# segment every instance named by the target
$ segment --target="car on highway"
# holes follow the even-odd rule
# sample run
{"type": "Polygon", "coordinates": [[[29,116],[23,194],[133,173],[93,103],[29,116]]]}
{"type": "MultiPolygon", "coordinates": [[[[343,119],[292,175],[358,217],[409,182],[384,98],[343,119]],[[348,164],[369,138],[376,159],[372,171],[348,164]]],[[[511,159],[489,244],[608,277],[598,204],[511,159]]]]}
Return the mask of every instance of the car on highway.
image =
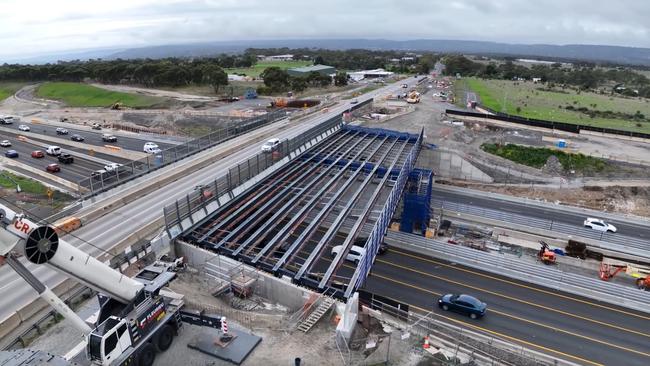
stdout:
{"type": "Polygon", "coordinates": [[[96,170],[91,173],[91,177],[99,177],[107,173],[106,170],[100,169],[101,170],[96,170]]]}
{"type": "Polygon", "coordinates": [[[19,125],[18,129],[21,131],[30,131],[30,127],[26,125],[22,124],[20,125],[19,125]]]}
{"type": "Polygon", "coordinates": [[[617,228],[614,225],[606,223],[604,220],[595,218],[587,218],[583,223],[585,227],[588,227],[594,230],[604,232],[610,232],[614,233],[617,232],[617,228]]]}
{"type": "Polygon", "coordinates": [[[111,172],[120,169],[118,168],[124,165],[117,163],[111,163],[109,164],[104,166],[104,170],[107,172],[111,172]]]}
{"type": "Polygon", "coordinates": [[[34,158],[44,158],[45,155],[43,151],[39,150],[36,150],[31,152],[31,157],[34,158]]]}
{"type": "Polygon", "coordinates": [[[11,124],[15,121],[18,121],[18,118],[10,116],[4,116],[6,117],[2,117],[0,120],[2,120],[1,124],[11,124]]]}
{"type": "Polygon", "coordinates": [[[56,127],[56,131],[57,135],[66,135],[70,132],[67,129],[63,128],[59,128],[61,127],[57,128],[56,127]]]}
{"type": "Polygon", "coordinates": [[[58,157],[58,161],[61,163],[66,164],[71,164],[74,162],[74,158],[69,154],[65,153],[64,154],[60,154],[58,157]]]}
{"type": "Polygon", "coordinates": [[[157,144],[153,142],[147,142],[144,145],[143,150],[145,153],[156,154],[154,153],[160,152],[160,150],[157,144]]]}
{"type": "Polygon", "coordinates": [[[61,170],[59,165],[55,163],[54,163],[47,165],[46,170],[48,172],[54,173],[56,172],[60,172],[61,170]]]}
{"type": "Polygon", "coordinates": [[[5,152],[5,157],[12,158],[18,158],[19,156],[18,152],[14,150],[9,150],[5,152]]]}
{"type": "MultiPolygon", "coordinates": [[[[355,264],[359,263],[359,262],[365,253],[366,252],[364,248],[359,246],[353,245],[347,255],[345,259],[349,261],[354,262],[355,264]]],[[[339,245],[332,248],[331,252],[331,256],[334,257],[338,255],[341,250],[343,250],[343,245],[339,245]]]]}
{"type": "Polygon", "coordinates": [[[59,156],[61,153],[61,148],[58,146],[51,145],[46,148],[46,152],[48,155],[55,156],[59,156]]]}
{"type": "Polygon", "coordinates": [[[9,121],[3,118],[0,118],[0,124],[10,124],[12,123],[9,119],[9,121]]]}
{"type": "Polygon", "coordinates": [[[80,142],[84,141],[84,137],[80,135],[76,134],[74,134],[69,138],[73,141],[80,142]]]}
{"type": "Polygon", "coordinates": [[[95,130],[100,130],[102,129],[100,125],[97,123],[93,123],[91,126],[92,129],[95,130]]]}
{"type": "Polygon", "coordinates": [[[470,295],[462,294],[447,294],[439,298],[438,303],[439,308],[446,311],[452,311],[466,315],[467,315],[473,319],[476,319],[484,316],[487,309],[487,304],[470,295]]]}
{"type": "Polygon", "coordinates": [[[353,100],[349,103],[353,104],[357,104],[358,102],[358,100],[354,99],[356,100],[353,100]]]}
{"type": "Polygon", "coordinates": [[[266,152],[266,153],[275,151],[278,147],[281,141],[277,138],[272,138],[263,144],[261,148],[262,152],[266,152]]]}
{"type": "Polygon", "coordinates": [[[408,88],[408,84],[402,84],[402,86],[400,87],[404,88],[408,88]]]}
{"type": "Polygon", "coordinates": [[[102,136],[102,140],[105,142],[117,142],[117,137],[111,134],[103,134],[102,136]]]}
{"type": "Polygon", "coordinates": [[[3,140],[0,142],[0,146],[3,147],[10,147],[12,145],[10,141],[8,140],[3,140]]]}

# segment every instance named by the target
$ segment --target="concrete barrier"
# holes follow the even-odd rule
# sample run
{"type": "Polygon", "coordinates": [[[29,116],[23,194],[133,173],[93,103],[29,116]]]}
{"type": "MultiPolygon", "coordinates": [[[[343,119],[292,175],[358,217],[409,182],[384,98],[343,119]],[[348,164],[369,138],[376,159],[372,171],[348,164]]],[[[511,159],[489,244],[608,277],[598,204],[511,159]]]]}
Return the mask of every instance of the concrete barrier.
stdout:
{"type": "Polygon", "coordinates": [[[17,328],[21,323],[20,317],[18,313],[13,313],[12,315],[5,319],[0,322],[0,339],[5,339],[5,337],[17,328]]]}

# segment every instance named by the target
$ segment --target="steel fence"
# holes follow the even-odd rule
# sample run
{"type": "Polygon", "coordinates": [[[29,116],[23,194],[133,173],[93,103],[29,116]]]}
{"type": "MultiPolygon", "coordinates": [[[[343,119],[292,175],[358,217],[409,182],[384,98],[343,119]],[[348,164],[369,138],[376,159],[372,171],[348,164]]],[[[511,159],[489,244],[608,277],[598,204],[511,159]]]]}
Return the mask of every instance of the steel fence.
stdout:
{"type": "Polygon", "coordinates": [[[206,135],[148,156],[142,159],[131,161],[110,172],[104,172],[78,181],[79,188],[89,190],[85,193],[80,192],[84,199],[100,193],[131,180],[207,149],[255,129],[286,117],[286,111],[281,110],[255,117],[243,121],[231,122],[224,127],[210,133],[206,135]]]}
{"type": "Polygon", "coordinates": [[[596,277],[589,277],[578,274],[565,272],[559,269],[541,265],[535,266],[505,255],[485,252],[462,246],[449,244],[444,242],[406,233],[389,231],[386,238],[387,242],[411,248],[421,253],[427,253],[437,258],[452,261],[460,265],[478,269],[503,276],[549,288],[596,300],[648,312],[647,306],[650,302],[650,292],[640,291],[634,287],[629,287],[614,283],[603,281],[596,277]]]}
{"type": "Polygon", "coordinates": [[[192,218],[192,214],[200,210],[204,210],[205,214],[209,214],[207,206],[215,201],[220,207],[219,197],[232,192],[236,188],[270,167],[274,164],[330,129],[338,129],[342,124],[341,116],[335,116],[300,135],[288,140],[283,140],[273,153],[260,153],[229,168],[227,173],[208,184],[195,187],[194,191],[188,194],[183,198],[178,200],[173,204],[164,207],[163,211],[166,227],[170,237],[174,237],[181,232],[188,229],[181,226],[182,221],[187,218],[192,218]]]}
{"type": "Polygon", "coordinates": [[[507,212],[464,204],[436,199],[432,199],[432,208],[439,213],[445,210],[473,215],[493,220],[561,233],[577,237],[597,240],[601,241],[600,248],[614,250],[626,253],[638,255],[640,251],[650,251],[650,243],[646,240],[614,233],[596,231],[585,227],[568,224],[551,220],[532,217],[525,215],[507,212]]]}
{"type": "Polygon", "coordinates": [[[377,253],[394,212],[400,199],[404,187],[419,153],[423,139],[423,129],[422,129],[412,149],[407,156],[389,196],[368,238],[364,247],[366,249],[345,291],[345,297],[348,298],[361,286],[367,277],[373,264],[377,253]]]}

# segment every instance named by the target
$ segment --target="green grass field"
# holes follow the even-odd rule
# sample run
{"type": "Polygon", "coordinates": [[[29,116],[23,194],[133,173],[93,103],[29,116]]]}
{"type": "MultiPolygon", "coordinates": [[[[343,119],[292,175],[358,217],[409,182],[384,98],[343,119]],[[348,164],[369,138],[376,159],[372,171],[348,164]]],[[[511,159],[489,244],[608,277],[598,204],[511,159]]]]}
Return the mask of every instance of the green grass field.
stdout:
{"type": "Polygon", "coordinates": [[[0,101],[2,101],[8,97],[12,95],[21,88],[26,85],[25,83],[13,82],[0,82],[0,101]]]}
{"type": "Polygon", "coordinates": [[[605,118],[597,116],[593,118],[586,114],[565,109],[568,105],[577,108],[582,107],[598,111],[609,111],[634,114],[638,111],[650,118],[650,99],[624,98],[587,92],[578,93],[571,89],[551,91],[536,90],[545,86],[528,82],[517,82],[502,80],[486,80],[474,78],[466,78],[458,85],[457,89],[466,88],[475,92],[479,96],[482,105],[497,111],[531,118],[617,129],[637,132],[650,133],[650,122],[641,122],[639,127],[636,121],[612,118],[605,118]]]}
{"type": "Polygon", "coordinates": [[[576,172],[585,173],[601,172],[610,167],[604,160],[579,154],[573,154],[547,148],[539,148],[510,144],[505,145],[491,144],[486,144],[481,145],[482,149],[487,152],[526,166],[530,166],[538,169],[544,166],[551,155],[555,155],[565,171],[575,170],[576,172]]]}
{"type": "Polygon", "coordinates": [[[258,77],[266,68],[271,67],[278,67],[282,69],[286,69],[298,67],[302,67],[312,65],[312,61],[260,61],[252,67],[248,68],[229,68],[224,70],[229,74],[244,74],[250,77],[258,77]]]}
{"type": "Polygon", "coordinates": [[[36,91],[37,96],[42,98],[59,100],[72,107],[108,107],[117,102],[121,102],[124,106],[134,108],[144,108],[159,105],[164,103],[166,99],[154,97],[111,91],[80,83],[60,82],[47,82],[38,87],[36,91]]]}

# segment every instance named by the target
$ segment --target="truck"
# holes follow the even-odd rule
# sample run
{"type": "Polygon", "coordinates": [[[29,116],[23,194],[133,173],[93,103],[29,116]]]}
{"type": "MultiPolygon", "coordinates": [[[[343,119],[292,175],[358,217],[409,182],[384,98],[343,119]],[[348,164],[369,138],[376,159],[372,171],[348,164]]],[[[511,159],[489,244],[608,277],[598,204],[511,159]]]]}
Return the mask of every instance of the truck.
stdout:
{"type": "MultiPolygon", "coordinates": [[[[175,276],[174,268],[178,263],[158,261],[144,269],[133,278],[128,277],[60,238],[55,229],[46,225],[40,226],[5,206],[0,204],[0,265],[6,263],[33,287],[42,299],[75,325],[86,344],[86,355],[92,365],[117,366],[127,365],[138,366],[152,366],[157,352],[168,350],[182,326],[184,301],[183,296],[163,289],[175,276]],[[74,312],[46,286],[37,279],[18,259],[21,254],[32,264],[48,266],[73,279],[97,291],[100,307],[96,323],[93,329],[74,312]]],[[[215,327],[221,327],[220,319],[202,323],[215,327]]]]}

